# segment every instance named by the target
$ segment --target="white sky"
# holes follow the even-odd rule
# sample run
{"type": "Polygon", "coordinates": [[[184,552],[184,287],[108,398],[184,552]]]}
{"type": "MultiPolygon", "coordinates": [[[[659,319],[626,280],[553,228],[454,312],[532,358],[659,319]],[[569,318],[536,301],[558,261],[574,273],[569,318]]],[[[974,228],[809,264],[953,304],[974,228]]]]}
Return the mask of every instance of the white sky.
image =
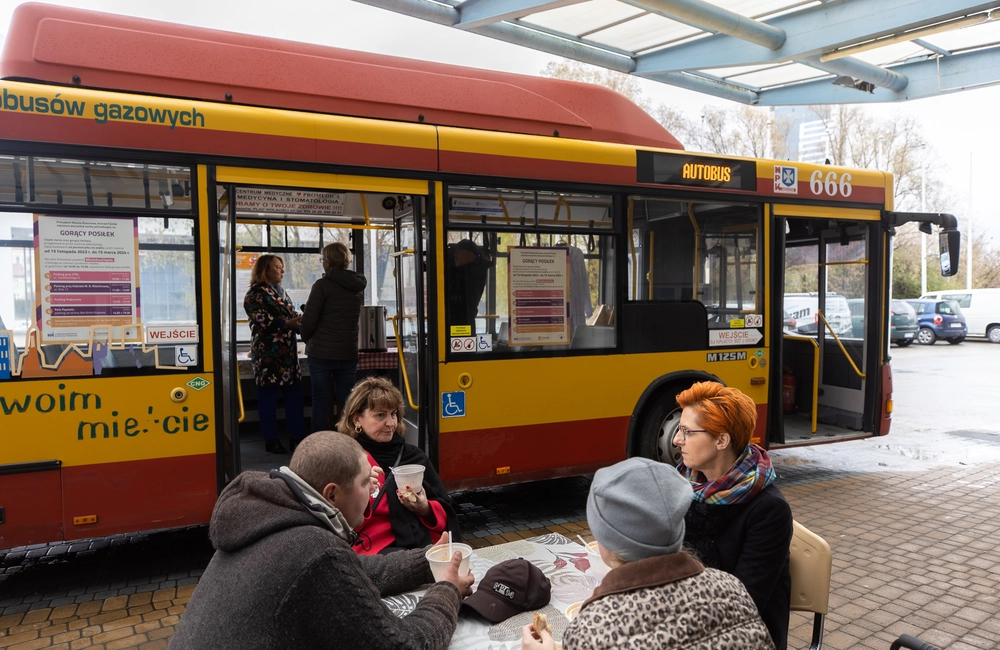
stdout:
{"type": "MultiPolygon", "coordinates": [[[[54,0],[50,3],[311,43],[526,74],[537,75],[554,56],[346,0],[173,0],[169,2],[146,0],[54,0]]],[[[996,115],[1000,100],[1000,85],[905,103],[882,105],[873,110],[912,113],[923,123],[927,139],[941,158],[933,172],[941,175],[955,199],[951,211],[958,215],[963,227],[971,209],[974,230],[984,230],[1000,241],[1000,210],[993,195],[1000,172],[1000,135],[996,115]]],[[[733,105],[727,101],[665,85],[643,81],[644,92],[656,103],[672,104],[696,116],[704,104],[733,105]]],[[[20,0],[0,0],[0,38],[6,32],[12,13],[20,0]]]]}

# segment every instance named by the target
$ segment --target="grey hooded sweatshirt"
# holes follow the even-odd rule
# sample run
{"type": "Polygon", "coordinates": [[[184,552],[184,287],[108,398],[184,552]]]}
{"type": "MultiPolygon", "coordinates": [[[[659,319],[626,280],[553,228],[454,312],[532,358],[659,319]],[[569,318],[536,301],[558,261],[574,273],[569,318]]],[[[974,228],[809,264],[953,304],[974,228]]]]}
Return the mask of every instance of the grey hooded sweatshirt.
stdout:
{"type": "MultiPolygon", "coordinates": [[[[169,650],[194,649],[231,650],[294,648],[442,649],[446,649],[456,626],[461,597],[457,588],[449,583],[435,583],[408,616],[398,619],[380,599],[434,581],[421,548],[380,556],[357,556],[335,522],[324,525],[323,518],[305,507],[281,478],[271,478],[263,472],[244,472],[224,489],[217,502],[210,525],[210,536],[216,551],[191,598],[169,646],[169,650]]],[[[339,521],[346,524],[338,511],[332,509],[339,521]]]]}

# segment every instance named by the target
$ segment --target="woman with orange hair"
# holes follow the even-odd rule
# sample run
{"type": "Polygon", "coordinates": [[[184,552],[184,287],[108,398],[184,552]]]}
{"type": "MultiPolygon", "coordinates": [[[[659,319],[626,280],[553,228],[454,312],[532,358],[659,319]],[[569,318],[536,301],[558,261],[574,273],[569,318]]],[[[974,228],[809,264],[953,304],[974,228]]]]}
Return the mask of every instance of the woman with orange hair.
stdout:
{"type": "Polygon", "coordinates": [[[686,516],[686,542],[706,566],[726,571],[741,580],[754,601],[777,649],[786,650],[790,597],[789,549],[792,536],[792,512],[780,490],[774,485],[775,473],[766,450],[749,442],[757,420],[756,406],[751,398],[740,391],[714,382],[700,382],[677,395],[677,403],[683,410],[673,441],[681,451],[682,461],[678,469],[692,483],[694,501],[686,516]]]}

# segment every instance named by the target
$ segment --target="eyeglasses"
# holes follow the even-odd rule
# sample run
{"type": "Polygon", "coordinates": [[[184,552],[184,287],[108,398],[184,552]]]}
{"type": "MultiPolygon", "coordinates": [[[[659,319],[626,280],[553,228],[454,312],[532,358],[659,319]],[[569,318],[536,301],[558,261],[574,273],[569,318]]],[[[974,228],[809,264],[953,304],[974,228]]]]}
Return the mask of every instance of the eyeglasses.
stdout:
{"type": "Polygon", "coordinates": [[[681,425],[679,425],[675,431],[680,434],[682,440],[686,442],[690,434],[703,432],[707,432],[707,430],[700,429],[689,429],[681,425]]]}

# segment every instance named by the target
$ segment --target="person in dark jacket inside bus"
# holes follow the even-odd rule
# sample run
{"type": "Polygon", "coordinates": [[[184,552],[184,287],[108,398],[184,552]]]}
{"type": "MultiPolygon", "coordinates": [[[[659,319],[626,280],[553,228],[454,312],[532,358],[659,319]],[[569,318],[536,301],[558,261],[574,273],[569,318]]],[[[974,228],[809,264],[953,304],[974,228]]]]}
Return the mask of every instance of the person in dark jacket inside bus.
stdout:
{"type": "Polygon", "coordinates": [[[357,371],[359,319],[367,280],[362,274],[348,270],[352,255],[345,244],[337,242],[325,246],[322,251],[322,261],[324,276],[315,282],[310,292],[302,319],[300,333],[306,344],[312,396],[312,431],[330,430],[329,414],[331,388],[335,389],[337,403],[341,412],[354,385],[357,371]]]}
{"type": "Polygon", "coordinates": [[[358,536],[352,529],[360,525],[369,506],[373,475],[362,447],[349,437],[331,431],[312,434],[299,445],[288,466],[268,473],[248,471],[237,476],[220,494],[212,515],[209,536],[216,550],[193,594],[168,647],[173,650],[316,649],[361,648],[372,650],[446,650],[456,626],[461,599],[470,594],[474,575],[457,576],[462,554],[456,553],[441,581],[432,584],[410,613],[400,618],[380,598],[412,590],[434,580],[423,549],[376,557],[357,556],[351,548],[358,536]]]}
{"type": "Polygon", "coordinates": [[[776,476],[767,452],[750,441],[757,419],[757,408],[752,399],[740,391],[714,382],[699,382],[677,396],[677,403],[683,410],[673,443],[681,449],[682,461],[678,469],[693,484],[694,500],[686,516],[686,543],[692,547],[705,565],[731,573],[743,583],[757,607],[777,650],[786,650],[791,587],[789,552],[793,529],[792,511],[781,492],[773,483],[776,476]]]}
{"type": "Polygon", "coordinates": [[[490,270],[496,263],[490,251],[468,238],[447,246],[445,257],[445,296],[448,326],[465,325],[470,326],[470,335],[477,334],[476,319],[480,302],[488,280],[490,270]]]}

